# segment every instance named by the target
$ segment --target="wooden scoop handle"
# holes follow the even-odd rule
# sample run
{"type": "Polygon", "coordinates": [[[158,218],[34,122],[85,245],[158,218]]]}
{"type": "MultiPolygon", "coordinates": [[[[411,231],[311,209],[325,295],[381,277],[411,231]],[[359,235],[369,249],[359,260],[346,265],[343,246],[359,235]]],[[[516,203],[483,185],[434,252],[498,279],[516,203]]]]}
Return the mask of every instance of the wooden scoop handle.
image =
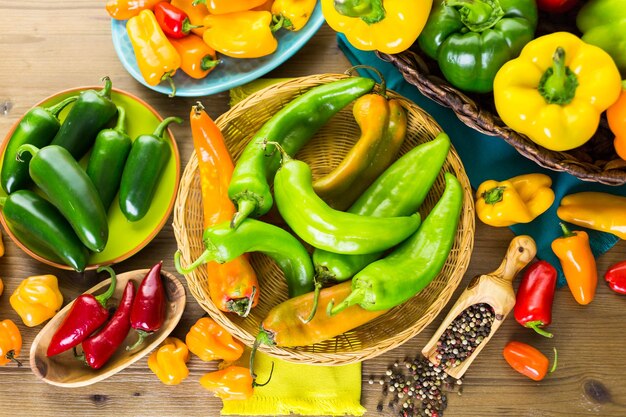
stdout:
{"type": "Polygon", "coordinates": [[[506,254],[501,264],[491,275],[495,276],[508,281],[512,281],[517,275],[536,255],[536,245],[534,241],[530,236],[525,235],[521,235],[512,239],[506,254]]]}

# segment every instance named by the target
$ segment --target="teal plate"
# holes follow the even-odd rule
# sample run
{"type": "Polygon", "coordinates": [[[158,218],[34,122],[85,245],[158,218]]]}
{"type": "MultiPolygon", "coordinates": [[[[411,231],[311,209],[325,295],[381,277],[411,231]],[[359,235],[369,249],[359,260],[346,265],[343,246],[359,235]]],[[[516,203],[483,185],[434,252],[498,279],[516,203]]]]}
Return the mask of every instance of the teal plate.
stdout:
{"type": "MultiPolygon", "coordinates": [[[[278,41],[278,48],[273,54],[259,58],[234,58],[218,55],[221,62],[216,69],[206,77],[199,80],[189,77],[180,70],[176,74],[173,78],[176,86],[176,95],[184,97],[197,97],[210,95],[222,92],[257,79],[279,66],[293,55],[314,35],[324,22],[319,1],[311,17],[304,28],[296,32],[285,30],[280,30],[275,34],[278,41]]],[[[166,82],[153,87],[146,83],[139,70],[134,52],[125,28],[126,21],[113,19],[111,26],[113,43],[117,54],[123,66],[135,79],[148,88],[164,94],[171,94],[171,89],[166,82]]]]}

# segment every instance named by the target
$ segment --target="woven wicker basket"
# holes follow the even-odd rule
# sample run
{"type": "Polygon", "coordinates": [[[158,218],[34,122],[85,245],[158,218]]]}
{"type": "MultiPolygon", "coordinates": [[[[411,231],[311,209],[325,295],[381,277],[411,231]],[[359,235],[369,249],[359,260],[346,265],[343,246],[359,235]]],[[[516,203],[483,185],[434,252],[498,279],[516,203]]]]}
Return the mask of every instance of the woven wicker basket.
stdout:
{"type": "MultiPolygon", "coordinates": [[[[430,285],[414,298],[371,322],[336,338],[314,345],[292,348],[260,346],[262,351],[286,360],[310,364],[337,365],[355,362],[376,356],[403,343],[417,334],[434,319],[444,306],[458,285],[468,265],[473,247],[474,215],[472,191],[461,162],[452,148],[442,171],[420,210],[423,218],[439,199],[444,187],[443,172],[453,172],[464,187],[464,203],[456,239],[450,255],[441,273],[430,285]]],[[[294,79],[271,86],[252,95],[215,120],[222,131],[232,156],[236,160],[254,133],[281,107],[310,88],[346,77],[345,75],[326,74],[294,79]]],[[[260,323],[272,307],[287,299],[287,288],[281,272],[271,259],[261,254],[253,254],[251,261],[257,273],[261,289],[260,301],[247,318],[241,318],[234,314],[226,314],[218,310],[208,295],[206,269],[201,267],[186,276],[189,289],[200,305],[219,323],[247,345],[251,346],[258,331],[260,323]]],[[[203,251],[202,234],[203,219],[200,184],[195,153],[187,165],[182,176],[174,216],[174,229],[178,245],[182,252],[182,261],[185,266],[203,251]]],[[[310,164],[315,177],[323,175],[339,163],[358,137],[359,131],[349,107],[334,117],[296,156],[310,164]]],[[[401,150],[402,154],[418,144],[433,139],[441,129],[428,114],[409,101],[389,92],[390,97],[400,98],[407,111],[409,126],[407,138],[401,150]]]]}
{"type": "MultiPolygon", "coordinates": [[[[527,136],[520,134],[506,126],[498,116],[494,106],[492,94],[474,94],[461,92],[445,80],[436,62],[424,54],[416,43],[411,49],[399,54],[392,55],[379,53],[380,58],[395,65],[406,80],[417,87],[422,94],[442,105],[451,108],[462,122],[474,129],[487,135],[498,136],[514,147],[519,153],[547,169],[567,172],[583,180],[612,185],[621,185],[626,183],[626,162],[618,157],[613,148],[612,136],[604,115],[599,128],[593,138],[583,146],[566,152],[551,151],[532,142],[527,136]]],[[[580,35],[575,25],[576,10],[562,15],[552,15],[540,14],[536,36],[559,31],[567,31],[580,35]]]]}

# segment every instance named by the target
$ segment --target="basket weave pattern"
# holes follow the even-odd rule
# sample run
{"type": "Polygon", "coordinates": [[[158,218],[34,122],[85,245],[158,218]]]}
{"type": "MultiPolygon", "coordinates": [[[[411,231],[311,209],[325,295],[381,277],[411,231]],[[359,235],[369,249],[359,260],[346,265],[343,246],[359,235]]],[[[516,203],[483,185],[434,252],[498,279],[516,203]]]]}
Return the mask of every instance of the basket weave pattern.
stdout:
{"type": "MultiPolygon", "coordinates": [[[[445,305],[456,288],[468,266],[473,246],[474,224],[473,194],[461,162],[452,148],[443,168],[420,210],[423,219],[436,203],[444,189],[443,172],[450,172],[456,175],[464,189],[464,204],[454,246],[442,271],[432,283],[415,297],[365,325],[332,339],[314,345],[291,348],[260,346],[262,351],[289,361],[325,365],[340,365],[364,360],[378,355],[403,343],[417,334],[432,321],[445,305]]],[[[325,74],[294,79],[274,85],[252,95],[215,120],[222,131],[232,156],[236,160],[255,132],[280,108],[312,87],[344,78],[346,75],[325,74]]],[[[287,288],[279,268],[266,256],[256,253],[251,255],[251,262],[258,276],[261,294],[259,302],[247,318],[219,311],[209,297],[206,269],[201,267],[185,276],[191,293],[202,307],[221,325],[248,346],[252,346],[260,324],[272,307],[287,299],[287,288]]],[[[201,191],[196,154],[190,158],[182,176],[174,216],[174,229],[183,264],[188,264],[204,250],[202,241],[203,221],[201,191]]],[[[350,108],[346,108],[331,120],[296,156],[310,165],[315,178],[325,174],[338,164],[360,136],[350,108]]],[[[413,103],[389,91],[389,96],[400,99],[407,112],[409,126],[406,140],[399,153],[403,154],[418,144],[432,139],[442,130],[431,117],[413,103]]],[[[278,224],[282,222],[276,211],[272,211],[262,219],[278,224]]]]}

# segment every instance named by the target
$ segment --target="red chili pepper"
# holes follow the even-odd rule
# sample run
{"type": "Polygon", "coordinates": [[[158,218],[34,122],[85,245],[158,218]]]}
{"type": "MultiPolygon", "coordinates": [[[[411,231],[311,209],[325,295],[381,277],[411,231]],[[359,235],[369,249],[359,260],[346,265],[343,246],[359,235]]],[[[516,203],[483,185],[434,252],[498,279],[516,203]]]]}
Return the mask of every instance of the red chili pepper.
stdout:
{"type": "MultiPolygon", "coordinates": [[[[525,343],[514,341],[510,341],[505,347],[503,351],[503,355],[508,364],[516,371],[536,381],[542,380],[548,372],[549,360],[545,355],[535,348],[525,343]]],[[[557,351],[554,349],[555,356],[553,365],[549,372],[553,373],[557,366],[557,351]]]]}
{"type": "Polygon", "coordinates": [[[165,318],[166,308],[165,291],[163,287],[160,271],[161,271],[162,261],[152,267],[140,284],[132,308],[130,316],[131,327],[137,331],[139,337],[136,343],[126,349],[132,350],[141,344],[145,338],[155,331],[159,330],[163,323],[165,318]]]}
{"type": "Polygon", "coordinates": [[[110,321],[104,326],[102,330],[93,336],[83,341],[82,345],[83,351],[82,359],[93,369],[99,369],[108,361],[125,339],[130,329],[130,313],[135,293],[134,282],[128,281],[121,300],[117,309],[110,321]]]}
{"type": "Polygon", "coordinates": [[[46,353],[48,357],[59,354],[76,346],[88,337],[105,323],[109,316],[109,312],[106,306],[108,299],[113,295],[116,285],[116,273],[109,267],[101,267],[97,271],[106,270],[111,275],[111,283],[106,292],[100,295],[96,296],[89,294],[84,294],[77,297],[67,315],[57,330],[52,337],[46,353]]]}
{"type": "Polygon", "coordinates": [[[626,294],[626,261],[621,261],[611,266],[607,271],[604,276],[604,278],[610,288],[615,292],[622,294],[626,294]]]}
{"type": "Polygon", "coordinates": [[[166,36],[178,39],[187,36],[192,29],[203,27],[200,25],[192,25],[186,13],[182,10],[174,6],[167,2],[161,2],[156,4],[153,10],[157,21],[166,36]]]}
{"type": "Polygon", "coordinates": [[[540,10],[551,13],[563,13],[574,8],[578,3],[579,5],[579,0],[537,0],[537,6],[540,10]]]}
{"type": "Polygon", "coordinates": [[[516,303],[514,309],[514,316],[518,323],[526,327],[531,328],[543,336],[548,337],[553,337],[552,333],[542,330],[551,323],[552,315],[552,307],[557,279],[557,271],[551,264],[545,261],[539,261],[529,267],[523,276],[517,292],[516,303]]]}

